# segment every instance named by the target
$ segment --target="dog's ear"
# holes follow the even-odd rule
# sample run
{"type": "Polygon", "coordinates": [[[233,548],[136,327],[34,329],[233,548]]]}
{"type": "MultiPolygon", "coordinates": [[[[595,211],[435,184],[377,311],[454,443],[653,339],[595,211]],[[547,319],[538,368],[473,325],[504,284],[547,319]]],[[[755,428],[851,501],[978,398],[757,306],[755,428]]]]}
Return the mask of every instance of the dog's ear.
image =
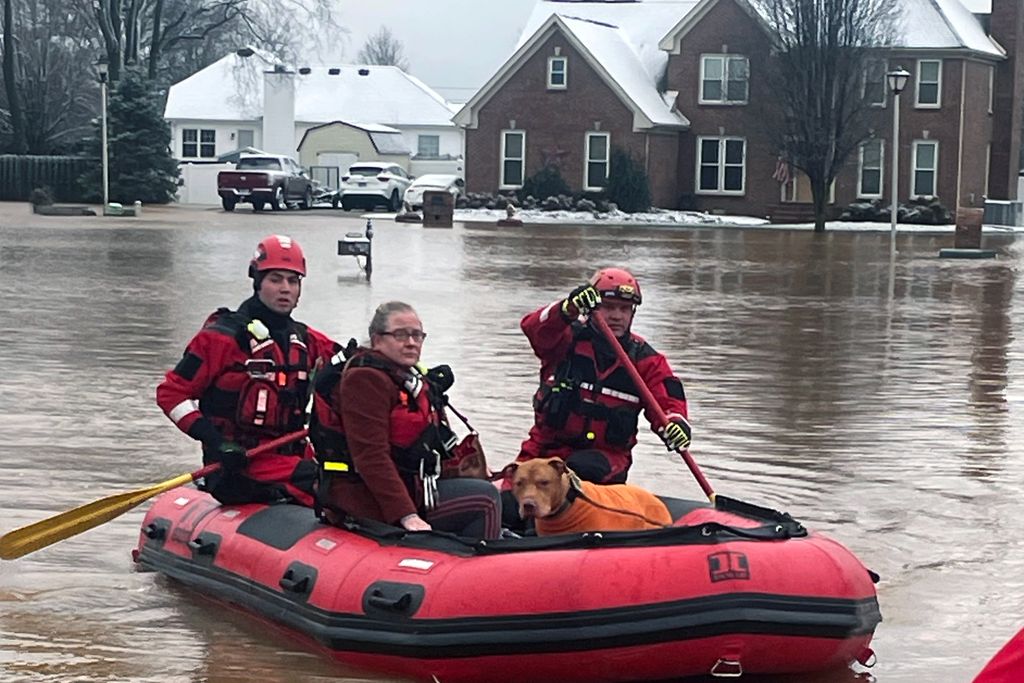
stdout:
{"type": "Polygon", "coordinates": [[[555,469],[559,476],[565,473],[567,469],[566,465],[564,461],[558,458],[554,458],[549,461],[550,466],[555,469]]]}
{"type": "Polygon", "coordinates": [[[518,468],[519,463],[513,462],[504,467],[501,471],[499,478],[504,479],[511,480],[518,468]]]}

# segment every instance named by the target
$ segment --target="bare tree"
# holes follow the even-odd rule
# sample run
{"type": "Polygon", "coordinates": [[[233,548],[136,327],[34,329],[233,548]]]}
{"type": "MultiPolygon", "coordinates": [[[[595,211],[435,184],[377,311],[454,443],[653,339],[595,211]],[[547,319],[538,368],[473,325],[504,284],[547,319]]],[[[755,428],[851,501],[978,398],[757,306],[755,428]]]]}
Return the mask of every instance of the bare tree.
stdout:
{"type": "Polygon", "coordinates": [[[404,71],[408,70],[408,62],[405,58],[402,43],[396,39],[387,27],[382,26],[376,33],[368,37],[357,56],[358,62],[362,64],[381,65],[389,65],[396,66],[404,71]]]}
{"type": "Polygon", "coordinates": [[[18,91],[16,74],[18,57],[17,47],[14,37],[15,30],[13,0],[4,0],[3,13],[3,51],[2,62],[7,108],[7,115],[12,137],[11,148],[16,153],[24,152],[26,145],[24,120],[20,95],[18,91]]]}
{"type": "Polygon", "coordinates": [[[75,14],[67,11],[66,2],[59,0],[5,0],[4,77],[3,103],[7,111],[8,132],[5,148],[16,153],[47,154],[69,141],[79,139],[99,102],[98,87],[93,69],[97,54],[94,44],[87,39],[88,29],[75,14]]]}
{"type": "Polygon", "coordinates": [[[817,233],[825,230],[825,211],[831,185],[848,158],[869,135],[873,119],[864,86],[865,73],[873,56],[891,44],[902,19],[895,0],[757,0],[753,4],[759,8],[775,41],[772,63],[768,67],[768,81],[774,100],[763,120],[768,124],[771,138],[781,157],[806,175],[810,184],[817,233]]]}
{"type": "Polygon", "coordinates": [[[288,61],[295,61],[299,53],[321,50],[343,30],[335,19],[334,0],[91,0],[90,15],[111,66],[111,80],[118,80],[121,66],[145,64],[150,79],[172,82],[210,63],[213,58],[195,66],[191,57],[213,53],[218,57],[251,43],[288,61]],[[163,69],[183,62],[196,67],[184,73],[172,68],[169,79],[163,69]]]}

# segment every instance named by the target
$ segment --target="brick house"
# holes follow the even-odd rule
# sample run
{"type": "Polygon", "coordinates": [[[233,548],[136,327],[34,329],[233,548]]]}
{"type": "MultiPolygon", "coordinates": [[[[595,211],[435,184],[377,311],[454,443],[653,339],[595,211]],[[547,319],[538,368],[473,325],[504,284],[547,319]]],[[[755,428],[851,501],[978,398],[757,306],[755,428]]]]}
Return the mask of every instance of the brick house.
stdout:
{"type": "MultiPolygon", "coordinates": [[[[757,71],[770,57],[770,34],[750,0],[698,0],[669,3],[540,1],[514,53],[453,118],[466,131],[466,178],[468,191],[513,190],[547,163],[556,163],[573,190],[599,190],[606,182],[610,147],[625,148],[646,167],[655,206],[766,216],[781,220],[809,217],[810,192],[805,178],[781,164],[760,119],[757,102],[772,96],[757,71]]],[[[984,206],[984,198],[1015,199],[1019,160],[1021,95],[1024,67],[1015,53],[1024,31],[1024,11],[1019,0],[992,0],[992,15],[973,15],[957,0],[902,0],[904,21],[899,44],[880,52],[865,74],[865,91],[875,104],[871,111],[873,135],[848,161],[832,189],[834,210],[859,200],[889,200],[893,98],[885,83],[885,72],[901,66],[911,73],[900,110],[899,200],[934,195],[948,208],[984,206]]]]}

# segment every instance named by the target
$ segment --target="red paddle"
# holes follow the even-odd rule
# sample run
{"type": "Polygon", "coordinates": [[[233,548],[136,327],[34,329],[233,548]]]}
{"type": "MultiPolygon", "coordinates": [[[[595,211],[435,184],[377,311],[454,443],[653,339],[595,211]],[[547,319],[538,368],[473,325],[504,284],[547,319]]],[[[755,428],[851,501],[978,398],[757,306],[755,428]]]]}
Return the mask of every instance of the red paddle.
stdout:
{"type": "MultiPolygon", "coordinates": [[[[620,362],[629,374],[637,388],[644,406],[656,416],[657,422],[656,427],[661,429],[668,421],[666,415],[643,380],[629,356],[615,337],[598,309],[591,314],[590,319],[593,323],[595,328],[602,334],[614,350],[620,362]]],[[[687,450],[677,451],[709,500],[714,503],[716,494],[696,463],[687,450]]]]}

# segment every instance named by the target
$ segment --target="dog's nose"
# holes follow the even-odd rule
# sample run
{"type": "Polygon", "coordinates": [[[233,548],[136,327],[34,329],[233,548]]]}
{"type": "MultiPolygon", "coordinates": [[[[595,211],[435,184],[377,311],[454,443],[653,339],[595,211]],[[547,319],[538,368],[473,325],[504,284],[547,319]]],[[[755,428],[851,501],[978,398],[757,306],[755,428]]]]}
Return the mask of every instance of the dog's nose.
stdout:
{"type": "Polygon", "coordinates": [[[532,501],[524,501],[521,506],[521,516],[525,517],[528,516],[532,516],[536,513],[537,505],[532,501]]]}

